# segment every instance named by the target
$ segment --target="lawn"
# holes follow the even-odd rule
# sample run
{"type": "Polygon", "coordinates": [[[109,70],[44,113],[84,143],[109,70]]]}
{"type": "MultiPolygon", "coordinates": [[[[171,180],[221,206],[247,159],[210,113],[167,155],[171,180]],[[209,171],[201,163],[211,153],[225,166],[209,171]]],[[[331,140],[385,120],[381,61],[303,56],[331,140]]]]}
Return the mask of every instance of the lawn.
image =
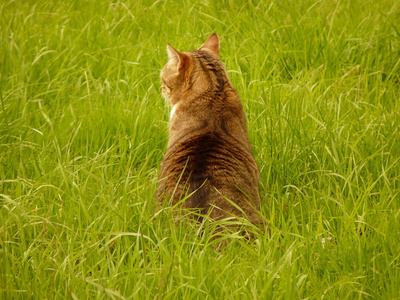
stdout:
{"type": "Polygon", "coordinates": [[[400,2],[396,0],[293,1],[289,0],[249,1],[168,1],[112,1],[2,0],[0,7],[0,299],[400,299],[400,2]],[[221,58],[240,96],[247,116],[249,135],[260,171],[262,213],[270,225],[270,235],[256,230],[251,242],[236,233],[227,233],[218,239],[213,238],[213,225],[181,224],[173,221],[168,207],[156,215],[154,209],[159,167],[167,144],[170,105],[161,97],[159,73],[167,60],[166,45],[185,51],[198,48],[214,31],[220,36],[221,58]],[[225,247],[218,249],[215,244],[225,239],[225,247]]]}

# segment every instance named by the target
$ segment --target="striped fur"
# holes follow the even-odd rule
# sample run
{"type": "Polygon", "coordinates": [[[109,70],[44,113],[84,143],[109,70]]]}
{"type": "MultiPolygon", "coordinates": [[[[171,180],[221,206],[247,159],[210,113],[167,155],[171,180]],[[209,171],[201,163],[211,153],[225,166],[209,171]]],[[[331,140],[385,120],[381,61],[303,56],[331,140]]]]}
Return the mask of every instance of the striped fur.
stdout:
{"type": "Polygon", "coordinates": [[[170,133],[167,151],[161,164],[160,177],[160,183],[156,197],[160,206],[165,201],[172,201],[173,206],[187,195],[193,194],[183,202],[182,207],[189,209],[198,209],[201,214],[206,214],[213,207],[210,216],[214,219],[220,219],[232,215],[243,216],[241,209],[252,223],[260,223],[260,217],[257,212],[260,207],[258,188],[259,172],[251,151],[251,146],[248,138],[245,114],[240,100],[228,77],[225,69],[219,58],[219,37],[214,33],[198,50],[181,53],[169,46],[167,48],[169,60],[161,73],[163,96],[173,104],[170,123],[170,133]],[[231,204],[226,198],[235,203],[240,209],[231,204]]]}

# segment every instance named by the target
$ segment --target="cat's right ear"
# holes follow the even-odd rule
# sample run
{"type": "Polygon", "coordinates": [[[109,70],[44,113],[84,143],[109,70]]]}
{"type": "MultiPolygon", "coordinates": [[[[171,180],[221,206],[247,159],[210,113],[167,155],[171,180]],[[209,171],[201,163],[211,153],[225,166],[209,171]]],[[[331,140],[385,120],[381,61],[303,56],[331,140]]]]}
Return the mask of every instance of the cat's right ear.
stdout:
{"type": "Polygon", "coordinates": [[[207,50],[214,54],[218,59],[219,57],[220,47],[220,43],[218,35],[215,33],[213,33],[207,40],[199,49],[200,50],[207,50]]]}
{"type": "Polygon", "coordinates": [[[187,55],[176,50],[174,48],[168,44],[167,45],[167,51],[170,61],[172,61],[177,65],[177,69],[179,70],[183,69],[188,62],[189,58],[187,55]]]}

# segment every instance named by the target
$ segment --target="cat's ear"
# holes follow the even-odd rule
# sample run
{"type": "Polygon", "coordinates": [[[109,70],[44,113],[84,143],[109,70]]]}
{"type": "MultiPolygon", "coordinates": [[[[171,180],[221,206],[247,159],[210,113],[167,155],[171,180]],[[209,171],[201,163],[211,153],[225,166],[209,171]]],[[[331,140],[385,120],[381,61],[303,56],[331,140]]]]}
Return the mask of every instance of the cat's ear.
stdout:
{"type": "Polygon", "coordinates": [[[187,55],[176,50],[171,46],[168,43],[167,45],[167,52],[170,60],[174,62],[177,66],[178,71],[179,70],[183,69],[188,62],[189,58],[187,55]]]}
{"type": "Polygon", "coordinates": [[[220,44],[219,38],[217,34],[215,33],[213,33],[207,40],[199,49],[200,50],[207,50],[214,54],[217,58],[219,58],[220,44]]]}

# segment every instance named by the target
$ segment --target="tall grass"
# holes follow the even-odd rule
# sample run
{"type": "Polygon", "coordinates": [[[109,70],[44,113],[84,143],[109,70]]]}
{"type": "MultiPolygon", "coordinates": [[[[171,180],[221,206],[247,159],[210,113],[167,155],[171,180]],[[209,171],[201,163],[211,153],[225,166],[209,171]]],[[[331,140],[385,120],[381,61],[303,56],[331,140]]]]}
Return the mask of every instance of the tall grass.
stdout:
{"type": "Polygon", "coordinates": [[[400,3],[394,0],[366,1],[178,1],[7,1],[0,5],[0,298],[80,299],[95,298],[130,299],[357,299],[400,299],[400,131],[400,54],[400,3]],[[255,239],[249,242],[236,233],[227,234],[225,248],[218,252],[211,228],[173,222],[167,209],[155,216],[154,201],[159,165],[167,144],[169,107],[160,95],[159,71],[166,62],[166,43],[182,51],[198,48],[213,31],[221,37],[221,57],[245,107],[253,150],[261,172],[262,210],[271,227],[271,236],[255,232],[255,239]]]}

